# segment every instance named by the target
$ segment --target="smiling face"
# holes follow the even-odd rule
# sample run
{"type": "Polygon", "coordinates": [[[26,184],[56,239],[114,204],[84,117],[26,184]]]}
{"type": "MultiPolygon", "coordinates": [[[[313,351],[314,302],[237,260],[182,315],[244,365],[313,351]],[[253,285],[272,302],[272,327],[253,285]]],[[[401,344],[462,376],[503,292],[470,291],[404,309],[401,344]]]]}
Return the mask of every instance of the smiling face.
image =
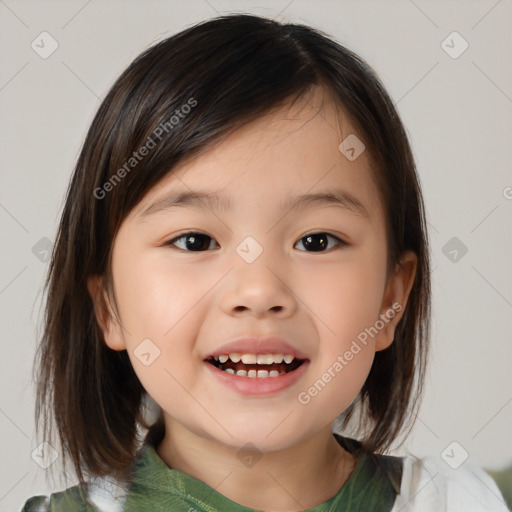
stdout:
{"type": "MultiPolygon", "coordinates": [[[[127,350],[135,371],[145,389],[161,407],[169,430],[173,425],[221,445],[239,448],[251,440],[262,452],[289,447],[327,427],[356,397],[369,373],[376,350],[386,349],[392,341],[394,330],[403,313],[416,268],[413,254],[399,271],[387,276],[387,247],[384,210],[371,176],[368,149],[351,162],[337,149],[341,141],[354,131],[348,118],[337,112],[318,90],[290,108],[284,108],[234,132],[216,146],[172,172],[154,187],[125,219],[114,242],[111,271],[122,329],[113,315],[102,327],[106,344],[114,350],[127,350]],[[228,382],[251,377],[230,376],[204,360],[226,343],[246,336],[279,337],[308,359],[285,377],[268,377],[260,381],[287,379],[287,385],[274,391],[247,393],[228,382]],[[175,195],[191,192],[224,196],[224,200],[202,197],[177,203],[175,195]],[[314,198],[298,200],[301,196],[315,194],[314,198]],[[310,388],[321,379],[316,392],[310,388]]],[[[90,279],[91,295],[101,281],[90,279]]]]}

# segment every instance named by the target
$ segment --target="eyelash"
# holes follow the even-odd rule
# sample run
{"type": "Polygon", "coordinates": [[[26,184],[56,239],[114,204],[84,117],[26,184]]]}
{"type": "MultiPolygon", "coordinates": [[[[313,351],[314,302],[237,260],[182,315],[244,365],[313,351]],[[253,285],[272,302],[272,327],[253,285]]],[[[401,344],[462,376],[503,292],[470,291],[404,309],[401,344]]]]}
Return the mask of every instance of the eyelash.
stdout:
{"type": "MultiPolygon", "coordinates": [[[[172,246],[177,249],[181,250],[185,252],[206,252],[204,251],[192,251],[174,246],[174,243],[181,239],[186,238],[191,235],[201,235],[210,239],[215,240],[207,234],[195,231],[189,231],[181,234],[165,243],[164,245],[172,246]]],[[[338,243],[334,247],[334,248],[339,247],[338,248],[349,245],[348,243],[336,236],[330,233],[326,232],[319,231],[319,232],[308,233],[298,239],[298,242],[303,240],[310,236],[319,235],[326,235],[331,238],[335,239],[338,243]]],[[[304,252],[311,252],[313,253],[318,252],[322,253],[327,252],[333,248],[323,251],[301,251],[304,252]]]]}

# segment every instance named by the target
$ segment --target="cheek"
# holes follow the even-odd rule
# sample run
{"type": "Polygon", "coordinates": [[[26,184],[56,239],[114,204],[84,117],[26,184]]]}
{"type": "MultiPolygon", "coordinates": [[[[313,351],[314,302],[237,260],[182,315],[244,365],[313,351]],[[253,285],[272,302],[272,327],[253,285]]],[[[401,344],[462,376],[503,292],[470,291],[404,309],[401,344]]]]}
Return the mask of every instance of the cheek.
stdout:
{"type": "Polygon", "coordinates": [[[373,349],[367,346],[362,348],[358,354],[354,355],[352,360],[348,361],[340,353],[340,358],[323,367],[314,377],[299,393],[297,397],[298,402],[309,417],[324,418],[326,422],[331,422],[352,403],[360,391],[367,377],[372,365],[374,353],[373,349]]]}
{"type": "Polygon", "coordinates": [[[154,337],[161,340],[198,300],[199,288],[197,280],[171,265],[164,255],[148,257],[134,255],[132,261],[131,257],[118,266],[117,273],[114,277],[119,297],[118,301],[121,315],[131,336],[154,337]]]}
{"type": "Polygon", "coordinates": [[[126,329],[124,334],[127,349],[135,370],[143,384],[151,388],[155,386],[154,380],[164,380],[169,387],[169,376],[165,369],[172,371],[183,382],[193,376],[190,370],[192,363],[194,341],[201,324],[199,319],[204,313],[207,301],[201,301],[211,287],[211,279],[201,277],[189,267],[189,271],[183,266],[172,264],[164,251],[154,251],[151,255],[137,254],[136,250],[126,250],[122,259],[118,258],[115,270],[114,279],[119,310],[126,329]],[[159,354],[152,364],[146,367],[136,356],[141,352],[142,341],[150,339],[151,343],[145,341],[149,354],[159,354]]]}
{"type": "Polygon", "coordinates": [[[340,262],[313,273],[315,277],[314,282],[307,278],[302,283],[300,287],[307,297],[305,301],[315,314],[319,320],[317,324],[325,333],[326,339],[343,340],[353,337],[377,320],[380,310],[384,286],[385,272],[384,264],[369,251],[356,251],[348,255],[340,262]]]}
{"type": "Polygon", "coordinates": [[[115,269],[114,279],[120,314],[126,328],[125,335],[126,348],[134,370],[146,391],[163,407],[167,408],[176,403],[185,408],[188,396],[182,389],[193,389],[194,377],[191,353],[195,333],[198,328],[197,316],[202,309],[202,304],[197,304],[201,296],[207,292],[198,283],[197,279],[171,265],[164,254],[156,252],[150,256],[139,254],[134,250],[124,252],[131,255],[118,260],[115,269]],[[171,396],[173,401],[169,403],[171,396]]]}
{"type": "Polygon", "coordinates": [[[375,351],[373,337],[367,332],[378,321],[385,278],[385,262],[378,257],[377,247],[369,247],[344,255],[343,261],[321,272],[316,272],[314,286],[309,281],[308,304],[317,316],[318,337],[322,342],[316,355],[316,361],[312,367],[311,377],[298,397],[298,401],[305,407],[309,414],[320,415],[329,411],[336,416],[349,406],[362,388],[373,363],[375,351]]]}

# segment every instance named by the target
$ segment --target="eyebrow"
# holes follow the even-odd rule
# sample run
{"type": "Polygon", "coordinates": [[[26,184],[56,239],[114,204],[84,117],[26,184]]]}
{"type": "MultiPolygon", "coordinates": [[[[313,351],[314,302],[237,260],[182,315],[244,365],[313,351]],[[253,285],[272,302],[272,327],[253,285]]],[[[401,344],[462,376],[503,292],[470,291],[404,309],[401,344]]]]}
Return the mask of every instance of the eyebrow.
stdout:
{"type": "MultiPolygon", "coordinates": [[[[232,198],[213,191],[175,191],[156,202],[150,206],[140,214],[140,218],[145,218],[150,215],[163,211],[175,208],[181,208],[185,207],[214,210],[227,212],[231,210],[233,206],[233,202],[232,198]]],[[[307,208],[315,205],[322,206],[336,206],[366,218],[370,219],[369,212],[363,203],[356,197],[348,191],[338,190],[329,190],[311,194],[307,194],[295,197],[291,197],[281,202],[280,206],[283,211],[289,212],[299,208],[307,208]]]]}

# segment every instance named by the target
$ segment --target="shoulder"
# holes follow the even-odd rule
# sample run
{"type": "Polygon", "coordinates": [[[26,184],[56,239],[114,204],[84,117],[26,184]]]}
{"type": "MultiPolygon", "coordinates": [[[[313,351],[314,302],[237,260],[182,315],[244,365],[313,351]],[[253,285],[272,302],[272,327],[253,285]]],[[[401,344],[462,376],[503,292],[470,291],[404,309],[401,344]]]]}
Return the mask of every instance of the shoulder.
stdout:
{"type": "Polygon", "coordinates": [[[40,495],[41,496],[35,496],[27,500],[23,506],[21,512],[46,512],[50,510],[49,505],[49,497],[40,495]]]}
{"type": "Polygon", "coordinates": [[[400,492],[397,496],[392,512],[401,510],[411,512],[508,512],[508,509],[496,484],[489,474],[479,467],[466,463],[457,469],[453,469],[440,458],[432,457],[418,458],[411,455],[403,456],[403,471],[400,492]]]}
{"type": "Polygon", "coordinates": [[[27,500],[23,507],[21,512],[61,512],[68,511],[70,512],[82,510],[87,503],[85,497],[83,487],[75,486],[60,492],[54,493],[48,496],[42,495],[34,496],[27,500]]]}
{"type": "Polygon", "coordinates": [[[21,512],[121,512],[124,499],[126,494],[126,490],[111,479],[107,478],[93,480],[95,481],[86,486],[74,486],[60,492],[54,493],[48,496],[41,495],[32,497],[26,501],[22,508],[21,512]]]}

